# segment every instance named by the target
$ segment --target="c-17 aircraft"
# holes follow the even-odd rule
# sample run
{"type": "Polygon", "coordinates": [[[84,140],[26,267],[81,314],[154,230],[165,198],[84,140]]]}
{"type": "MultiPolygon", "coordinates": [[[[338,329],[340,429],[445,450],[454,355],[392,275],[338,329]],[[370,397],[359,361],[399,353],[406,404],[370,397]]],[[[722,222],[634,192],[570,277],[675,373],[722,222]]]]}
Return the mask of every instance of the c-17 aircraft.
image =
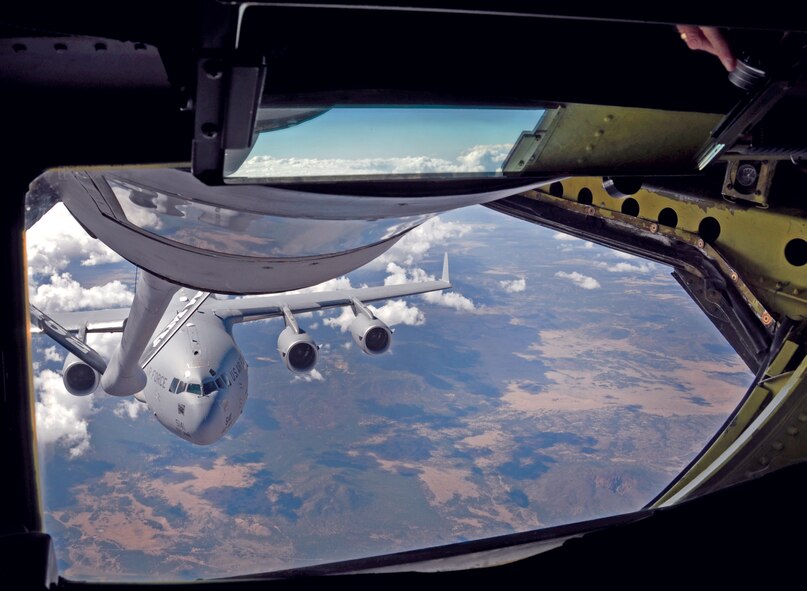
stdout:
{"type": "Polygon", "coordinates": [[[31,306],[32,331],[45,332],[70,352],[65,360],[62,375],[64,386],[71,395],[88,396],[101,387],[110,394],[124,396],[133,394],[136,400],[147,405],[160,423],[177,436],[199,445],[211,444],[223,437],[242,414],[248,395],[248,365],[233,336],[234,324],[282,316],[286,325],[278,337],[277,349],[285,365],[291,372],[302,373],[313,371],[318,358],[318,347],[310,335],[302,329],[294,315],[350,305],[355,316],[349,327],[354,343],[367,354],[376,355],[389,351],[393,331],[366,304],[371,302],[449,289],[448,259],[445,255],[441,279],[414,283],[307,293],[292,293],[228,299],[202,291],[180,288],[173,295],[138,362],[146,377],[145,386],[134,393],[103,385],[108,366],[100,355],[84,342],[87,332],[123,332],[131,313],[129,308],[47,314],[31,306]]]}

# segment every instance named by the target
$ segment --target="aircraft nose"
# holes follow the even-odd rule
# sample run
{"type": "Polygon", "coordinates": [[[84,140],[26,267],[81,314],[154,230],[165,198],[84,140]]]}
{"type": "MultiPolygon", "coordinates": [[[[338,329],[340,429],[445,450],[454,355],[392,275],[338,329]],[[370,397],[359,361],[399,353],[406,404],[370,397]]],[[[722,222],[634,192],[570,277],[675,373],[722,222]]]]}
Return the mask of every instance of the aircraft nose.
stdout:
{"type": "Polygon", "coordinates": [[[206,445],[214,442],[222,437],[232,424],[232,413],[230,408],[231,404],[227,395],[228,389],[221,389],[211,393],[207,398],[209,404],[206,415],[199,425],[193,435],[193,441],[199,444],[206,445]]]}
{"type": "Polygon", "coordinates": [[[186,409],[185,414],[185,426],[188,431],[191,441],[198,444],[207,444],[212,443],[216,439],[213,435],[215,428],[211,417],[214,413],[215,403],[215,399],[211,396],[202,396],[196,398],[193,404],[186,409]]]}

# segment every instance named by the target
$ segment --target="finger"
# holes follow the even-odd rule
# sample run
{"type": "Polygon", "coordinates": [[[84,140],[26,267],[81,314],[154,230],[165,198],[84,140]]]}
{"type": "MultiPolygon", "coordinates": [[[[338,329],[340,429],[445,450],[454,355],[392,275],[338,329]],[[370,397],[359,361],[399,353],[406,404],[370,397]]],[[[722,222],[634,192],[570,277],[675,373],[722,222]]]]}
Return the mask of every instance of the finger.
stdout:
{"type": "Polygon", "coordinates": [[[704,36],[712,48],[711,52],[718,57],[725,68],[729,71],[733,71],[736,66],[736,60],[727,41],[719,29],[712,27],[701,27],[704,36]]]}
{"type": "Polygon", "coordinates": [[[691,50],[698,50],[709,51],[710,47],[711,47],[700,28],[696,26],[682,25],[678,25],[677,28],[682,39],[691,50]]]}

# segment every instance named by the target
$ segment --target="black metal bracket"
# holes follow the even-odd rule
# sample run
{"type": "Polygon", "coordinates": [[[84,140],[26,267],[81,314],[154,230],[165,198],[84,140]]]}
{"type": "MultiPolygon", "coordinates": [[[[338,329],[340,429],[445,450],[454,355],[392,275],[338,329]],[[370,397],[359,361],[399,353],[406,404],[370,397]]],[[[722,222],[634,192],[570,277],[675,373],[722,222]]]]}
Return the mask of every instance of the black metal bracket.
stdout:
{"type": "Polygon", "coordinates": [[[194,134],[192,146],[192,173],[206,184],[214,185],[223,183],[226,150],[244,150],[252,147],[255,137],[255,127],[266,75],[266,63],[263,56],[246,54],[238,50],[235,32],[238,28],[238,19],[242,17],[236,7],[212,2],[206,5],[207,10],[202,20],[207,26],[201,39],[196,62],[194,99],[192,105],[194,112],[194,134]]]}

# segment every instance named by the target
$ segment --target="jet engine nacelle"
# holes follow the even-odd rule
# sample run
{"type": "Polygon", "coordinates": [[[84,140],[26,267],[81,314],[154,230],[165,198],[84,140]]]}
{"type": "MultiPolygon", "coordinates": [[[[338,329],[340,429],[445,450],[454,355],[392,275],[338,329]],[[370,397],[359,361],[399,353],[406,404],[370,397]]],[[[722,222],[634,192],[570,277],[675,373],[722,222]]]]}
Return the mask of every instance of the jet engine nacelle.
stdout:
{"type": "Polygon", "coordinates": [[[355,317],[350,325],[350,331],[355,342],[365,353],[372,354],[381,354],[387,351],[391,345],[392,335],[391,329],[383,322],[376,318],[370,318],[362,314],[355,317]]]}
{"type": "Polygon", "coordinates": [[[278,340],[278,350],[287,368],[296,373],[301,373],[310,371],[315,367],[318,357],[318,348],[315,342],[308,334],[301,330],[297,333],[292,327],[288,326],[280,333],[278,340]]]}
{"type": "Polygon", "coordinates": [[[62,373],[63,381],[65,387],[69,393],[75,396],[84,396],[94,393],[98,386],[100,381],[100,374],[87,364],[71,353],[65,360],[62,373]]]}

